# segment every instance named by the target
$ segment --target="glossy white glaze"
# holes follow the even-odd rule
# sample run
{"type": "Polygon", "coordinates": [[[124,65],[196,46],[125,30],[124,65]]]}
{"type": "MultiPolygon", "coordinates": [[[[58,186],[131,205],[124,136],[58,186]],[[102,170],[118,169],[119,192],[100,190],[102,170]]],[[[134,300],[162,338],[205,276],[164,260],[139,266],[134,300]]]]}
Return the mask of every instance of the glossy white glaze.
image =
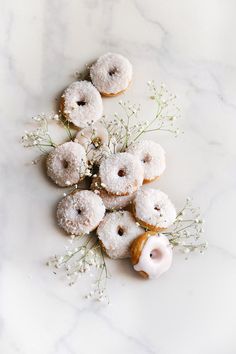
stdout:
{"type": "Polygon", "coordinates": [[[157,235],[150,236],[146,241],[144,245],[139,258],[138,263],[134,265],[134,269],[137,271],[145,272],[150,279],[156,279],[158,278],[169,269],[172,263],[172,259],[173,255],[172,248],[166,236],[161,234],[160,235],[156,234],[157,235]]]}

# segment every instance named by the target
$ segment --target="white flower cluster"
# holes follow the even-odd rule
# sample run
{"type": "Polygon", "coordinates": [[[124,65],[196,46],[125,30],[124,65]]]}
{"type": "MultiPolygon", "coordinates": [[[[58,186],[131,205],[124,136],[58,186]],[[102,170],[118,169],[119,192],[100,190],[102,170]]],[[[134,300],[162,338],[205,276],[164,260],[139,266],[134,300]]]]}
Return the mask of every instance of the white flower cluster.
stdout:
{"type": "Polygon", "coordinates": [[[160,88],[157,88],[154,81],[147,82],[151,92],[151,98],[156,102],[157,106],[157,111],[156,116],[154,121],[150,123],[145,132],[152,131],[164,131],[172,133],[177,137],[181,132],[176,126],[175,124],[178,119],[181,118],[180,112],[180,108],[176,104],[176,100],[177,96],[169,92],[165,85],[161,84],[160,88]],[[150,126],[155,122],[157,122],[157,125],[153,130],[150,126]]]}
{"type": "Polygon", "coordinates": [[[203,254],[208,245],[206,241],[201,242],[201,237],[204,231],[203,226],[204,221],[200,215],[200,209],[193,206],[191,198],[187,198],[184,206],[178,214],[175,222],[171,230],[163,233],[169,237],[170,243],[175,247],[181,250],[187,256],[190,252],[198,251],[203,254]]]}
{"type": "Polygon", "coordinates": [[[151,94],[150,98],[156,103],[156,114],[151,120],[147,120],[143,122],[137,122],[138,114],[140,113],[141,109],[140,105],[131,104],[129,101],[125,102],[119,100],[119,104],[123,114],[114,113],[114,119],[108,122],[104,119],[103,123],[108,129],[110,146],[113,146],[113,152],[120,151],[124,151],[132,143],[136,141],[144,134],[152,132],[163,131],[172,133],[176,136],[180,135],[180,130],[175,126],[176,122],[180,117],[180,110],[176,104],[176,96],[170,93],[163,84],[158,89],[153,81],[149,81],[148,84],[151,94]]]}
{"type": "Polygon", "coordinates": [[[31,131],[25,131],[25,133],[23,137],[22,138],[22,143],[24,147],[37,147],[43,152],[47,152],[46,148],[51,147],[56,147],[56,144],[53,142],[48,130],[48,121],[49,119],[53,119],[57,120],[58,119],[58,115],[52,114],[48,115],[43,113],[39,115],[32,118],[35,123],[37,124],[37,128],[35,130],[31,131]]]}
{"type": "Polygon", "coordinates": [[[66,273],[66,277],[70,286],[74,285],[84,274],[89,274],[94,280],[91,285],[91,291],[85,295],[85,298],[92,298],[101,302],[105,302],[109,303],[109,299],[106,293],[106,282],[108,278],[108,273],[103,252],[99,244],[97,239],[90,235],[86,235],[78,237],[72,235],[69,240],[70,246],[66,248],[66,253],[60,256],[56,255],[47,262],[47,265],[54,267],[57,271],[62,270],[66,273]]]}

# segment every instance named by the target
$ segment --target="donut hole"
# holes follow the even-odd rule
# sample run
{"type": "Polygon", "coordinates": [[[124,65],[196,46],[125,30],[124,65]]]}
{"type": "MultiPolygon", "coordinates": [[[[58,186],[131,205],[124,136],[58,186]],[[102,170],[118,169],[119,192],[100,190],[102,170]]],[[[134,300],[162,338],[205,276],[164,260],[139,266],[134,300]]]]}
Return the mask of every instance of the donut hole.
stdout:
{"type": "Polygon", "coordinates": [[[119,236],[123,236],[125,232],[124,228],[120,226],[119,226],[117,230],[117,232],[119,236]]]}
{"type": "Polygon", "coordinates": [[[161,210],[159,206],[155,206],[154,209],[156,211],[160,212],[160,210],[161,210]]]}
{"type": "Polygon", "coordinates": [[[160,261],[162,257],[162,252],[158,249],[153,249],[150,253],[150,258],[155,261],[160,261]]]}
{"type": "Polygon", "coordinates": [[[121,168],[120,170],[119,168],[118,175],[119,177],[123,177],[126,176],[126,172],[125,169],[121,168]]]}
{"type": "Polygon", "coordinates": [[[115,68],[111,68],[108,72],[109,76],[111,76],[111,77],[118,73],[118,69],[114,67],[115,68]]]}
{"type": "Polygon", "coordinates": [[[83,100],[80,100],[76,102],[78,106],[83,106],[87,103],[83,100]]]}
{"type": "Polygon", "coordinates": [[[68,161],[64,160],[63,159],[62,164],[64,169],[67,169],[69,165],[68,161]]]}
{"type": "Polygon", "coordinates": [[[144,164],[147,163],[151,162],[152,158],[151,155],[147,154],[143,157],[142,161],[144,164]]]}

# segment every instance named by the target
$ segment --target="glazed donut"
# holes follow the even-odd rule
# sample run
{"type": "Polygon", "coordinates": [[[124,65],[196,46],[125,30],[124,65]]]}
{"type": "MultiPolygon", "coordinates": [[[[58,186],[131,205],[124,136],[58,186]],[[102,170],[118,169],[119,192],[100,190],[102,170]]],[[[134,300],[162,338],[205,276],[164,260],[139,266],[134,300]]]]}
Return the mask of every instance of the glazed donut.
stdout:
{"type": "Polygon", "coordinates": [[[59,202],[57,210],[57,218],[59,226],[65,230],[69,234],[77,235],[81,235],[88,234],[96,228],[103,218],[105,213],[105,207],[100,197],[91,191],[87,190],[81,190],[73,193],[65,197],[59,202]]]}
{"type": "Polygon", "coordinates": [[[130,212],[126,211],[117,211],[115,212],[107,213],[105,217],[100,224],[97,229],[98,237],[106,253],[110,258],[117,259],[122,258],[126,258],[130,257],[129,248],[132,241],[144,232],[144,229],[138,226],[133,216],[130,212]]]}
{"type": "Polygon", "coordinates": [[[62,187],[69,186],[77,183],[84,177],[87,166],[87,162],[86,153],[84,147],[79,144],[72,142],[67,142],[57,147],[49,153],[46,161],[47,171],[48,176],[58,185],[62,187]]]}
{"type": "Polygon", "coordinates": [[[142,140],[134,143],[128,147],[127,152],[132,154],[139,158],[143,165],[144,169],[144,183],[148,183],[160,177],[160,176],[164,171],[166,166],[165,157],[165,152],[161,146],[153,141],[149,140],[142,140]]]}
{"type": "Polygon", "coordinates": [[[77,127],[83,128],[95,122],[102,117],[103,107],[101,96],[95,87],[88,81],[76,81],[71,84],[64,92],[61,98],[61,110],[66,119],[77,127]]]}
{"type": "Polygon", "coordinates": [[[90,76],[93,84],[103,96],[115,96],[125,91],[128,87],[132,79],[132,66],[130,62],[126,58],[119,54],[112,53],[108,53],[103,55],[95,62],[90,69],[90,76]]]}
{"type": "Polygon", "coordinates": [[[147,189],[141,188],[136,194],[133,203],[133,210],[136,220],[144,227],[150,230],[155,231],[160,231],[164,230],[172,224],[173,224],[176,218],[176,210],[174,206],[166,194],[159,190],[155,189],[147,189]]]}
{"type": "Polygon", "coordinates": [[[104,204],[106,209],[109,210],[118,210],[124,208],[129,205],[132,201],[134,197],[135,193],[129,195],[123,196],[118,196],[109,194],[105,189],[101,187],[100,177],[94,177],[90,188],[97,194],[102,198],[104,204]]]}
{"type": "Polygon", "coordinates": [[[131,261],[135,270],[139,272],[140,275],[146,278],[155,279],[165,272],[169,269],[172,263],[172,255],[173,253],[172,248],[167,237],[161,234],[157,234],[153,232],[146,232],[133,241],[130,248],[131,261]]]}
{"type": "Polygon", "coordinates": [[[98,162],[104,155],[106,156],[110,153],[109,149],[108,144],[109,143],[108,132],[106,128],[100,123],[98,122],[90,126],[79,131],[76,136],[74,141],[82,145],[85,149],[87,156],[88,160],[91,162],[98,162]]]}
{"type": "Polygon", "coordinates": [[[111,154],[108,158],[102,160],[99,170],[99,174],[101,181],[101,186],[104,187],[109,194],[118,195],[126,195],[134,193],[142,184],[143,182],[144,171],[141,162],[134,156],[128,153],[124,152],[124,153],[111,154]]]}

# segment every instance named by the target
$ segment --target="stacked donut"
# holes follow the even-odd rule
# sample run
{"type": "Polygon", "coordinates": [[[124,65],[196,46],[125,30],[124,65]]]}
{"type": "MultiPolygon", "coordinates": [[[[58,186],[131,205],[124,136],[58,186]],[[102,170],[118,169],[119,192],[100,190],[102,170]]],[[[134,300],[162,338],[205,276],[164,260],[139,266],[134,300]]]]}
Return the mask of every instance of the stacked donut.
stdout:
{"type": "Polygon", "coordinates": [[[124,151],[110,152],[108,132],[104,124],[99,121],[103,113],[103,104],[101,96],[114,96],[126,90],[132,79],[132,66],[128,60],[119,54],[109,53],[100,57],[90,68],[90,75],[91,81],[77,81],[73,83],[66,89],[61,98],[61,111],[66,120],[74,126],[78,131],[73,141],[67,142],[55,148],[47,157],[47,175],[60,187],[76,185],[87,176],[88,167],[92,171],[90,178],[90,190],[75,189],[58,203],[57,214],[58,225],[70,235],[81,235],[88,234],[95,230],[98,238],[103,249],[110,258],[117,259],[130,257],[134,268],[141,275],[147,278],[156,278],[169,269],[172,261],[172,249],[167,237],[162,233],[176,220],[176,210],[169,198],[164,192],[145,186],[160,178],[166,167],[164,149],[154,141],[146,140],[134,142],[124,151]]]}

